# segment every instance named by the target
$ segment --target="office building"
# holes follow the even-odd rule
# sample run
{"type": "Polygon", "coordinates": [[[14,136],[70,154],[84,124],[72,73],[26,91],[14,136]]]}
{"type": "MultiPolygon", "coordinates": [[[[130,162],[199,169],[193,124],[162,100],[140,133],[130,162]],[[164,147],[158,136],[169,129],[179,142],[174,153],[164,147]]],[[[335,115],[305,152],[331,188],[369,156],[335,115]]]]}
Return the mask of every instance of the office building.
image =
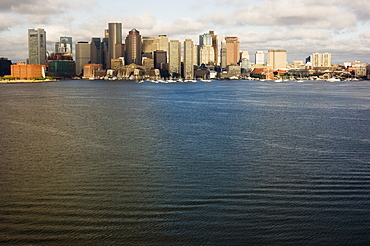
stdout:
{"type": "Polygon", "coordinates": [[[236,65],[239,61],[240,57],[239,52],[239,41],[238,37],[224,37],[221,44],[222,45],[221,50],[221,64],[222,68],[226,68],[226,66],[231,65],[236,65]]]}
{"type": "Polygon", "coordinates": [[[45,77],[46,65],[26,65],[23,63],[19,64],[11,65],[11,77],[19,78],[23,80],[24,79],[26,80],[38,78],[45,77]]]}
{"type": "Polygon", "coordinates": [[[142,49],[141,44],[142,44],[140,32],[136,29],[132,29],[129,33],[126,38],[125,44],[126,48],[125,63],[128,65],[132,64],[141,65],[142,63],[141,53],[142,49]]]}
{"type": "Polygon", "coordinates": [[[331,54],[329,53],[313,53],[311,57],[311,62],[313,67],[330,67],[331,65],[331,54]]]}
{"type": "Polygon", "coordinates": [[[186,39],[184,42],[184,78],[187,79],[193,79],[194,75],[194,60],[193,62],[194,54],[194,42],[190,39],[186,39]]]}
{"type": "Polygon", "coordinates": [[[60,41],[55,44],[55,52],[58,53],[67,53],[73,55],[72,49],[73,51],[72,41],[72,37],[68,37],[64,36],[65,37],[60,37],[60,41]]]}
{"type": "Polygon", "coordinates": [[[101,39],[99,38],[92,38],[90,46],[90,60],[92,64],[102,64],[102,53],[103,53],[101,48],[102,46],[101,39]]]}
{"type": "Polygon", "coordinates": [[[32,65],[46,65],[46,34],[45,30],[40,28],[36,30],[34,29],[29,29],[28,32],[28,42],[29,60],[29,64],[32,65]]]}
{"type": "Polygon", "coordinates": [[[76,45],[76,74],[78,75],[82,75],[83,71],[83,65],[91,63],[90,60],[90,44],[87,42],[78,42],[76,45]]]}
{"type": "Polygon", "coordinates": [[[168,56],[169,62],[169,72],[174,78],[174,74],[181,75],[181,45],[180,41],[176,40],[171,40],[169,43],[169,58],[168,56]]]}
{"type": "Polygon", "coordinates": [[[109,38],[108,47],[109,56],[108,57],[107,65],[110,69],[111,64],[109,60],[118,58],[122,56],[122,50],[120,47],[122,44],[122,23],[109,23],[108,26],[108,34],[109,38]]]}
{"type": "Polygon", "coordinates": [[[210,64],[214,64],[214,49],[212,45],[213,43],[211,34],[207,33],[203,33],[205,34],[199,35],[199,42],[198,51],[197,56],[198,54],[197,61],[197,65],[201,65],[203,64],[207,65],[210,64]]]}
{"type": "Polygon", "coordinates": [[[6,58],[0,58],[0,77],[2,77],[6,75],[10,75],[11,73],[11,65],[12,65],[11,61],[6,58]]]}
{"type": "Polygon", "coordinates": [[[199,52],[199,65],[205,64],[206,65],[213,65],[214,63],[214,57],[215,59],[214,53],[214,49],[212,45],[202,45],[199,52]]]}
{"type": "Polygon", "coordinates": [[[241,51],[240,54],[240,63],[241,69],[245,72],[246,72],[250,71],[251,67],[250,63],[250,59],[249,52],[247,51],[241,51]]]}
{"type": "Polygon", "coordinates": [[[212,46],[214,49],[214,59],[213,59],[215,64],[217,65],[218,63],[218,39],[217,35],[214,34],[214,31],[209,31],[210,36],[211,34],[212,40],[212,46]]]}
{"type": "Polygon", "coordinates": [[[107,61],[110,61],[109,56],[109,38],[103,38],[101,44],[101,59],[103,67],[103,69],[106,69],[111,67],[108,67],[108,64],[111,64],[107,61]]]}
{"type": "Polygon", "coordinates": [[[162,50],[157,50],[155,51],[154,52],[154,68],[159,69],[164,69],[165,65],[167,62],[167,52],[162,50]]]}
{"type": "Polygon", "coordinates": [[[154,51],[158,49],[158,46],[156,45],[157,41],[157,37],[142,37],[142,51],[143,57],[149,58],[152,59],[153,57],[154,51]]]}
{"type": "Polygon", "coordinates": [[[287,67],[287,55],[286,50],[268,50],[268,65],[274,70],[282,69],[286,69],[287,67]]]}
{"type": "Polygon", "coordinates": [[[265,61],[264,52],[262,51],[256,51],[255,56],[255,64],[257,64],[261,65],[265,63],[265,61]]]}

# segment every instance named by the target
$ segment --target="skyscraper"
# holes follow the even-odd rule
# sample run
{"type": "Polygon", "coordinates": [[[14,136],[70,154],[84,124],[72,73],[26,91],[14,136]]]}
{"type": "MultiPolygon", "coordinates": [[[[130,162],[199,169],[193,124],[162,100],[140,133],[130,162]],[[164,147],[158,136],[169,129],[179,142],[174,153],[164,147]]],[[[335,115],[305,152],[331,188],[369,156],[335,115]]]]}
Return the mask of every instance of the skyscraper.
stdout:
{"type": "Polygon", "coordinates": [[[214,51],[213,42],[211,34],[207,33],[203,33],[205,34],[199,35],[198,58],[198,61],[197,65],[206,64],[206,65],[209,64],[214,63],[214,51]]]}
{"type": "Polygon", "coordinates": [[[190,39],[186,39],[184,42],[184,75],[185,79],[193,79],[194,75],[194,63],[193,59],[194,55],[194,42],[190,39]]]}
{"type": "Polygon", "coordinates": [[[264,56],[264,52],[262,51],[256,51],[255,56],[255,64],[260,64],[260,65],[264,64],[264,58],[265,60],[264,56]]]}
{"type": "Polygon", "coordinates": [[[111,59],[115,59],[121,57],[122,55],[117,52],[117,44],[122,45],[122,23],[109,23],[108,25],[109,41],[108,45],[109,53],[109,57],[107,66],[110,68],[111,64],[111,59]]]}
{"type": "Polygon", "coordinates": [[[167,62],[167,52],[162,50],[157,50],[155,51],[154,52],[154,68],[159,69],[164,69],[164,66],[167,62]]]}
{"type": "Polygon", "coordinates": [[[240,58],[239,51],[239,41],[238,37],[224,37],[222,42],[221,53],[221,60],[222,68],[226,68],[226,66],[230,65],[234,65],[238,63],[240,58]]]}
{"type": "Polygon", "coordinates": [[[214,34],[214,31],[209,31],[210,36],[211,34],[212,40],[212,45],[214,49],[214,59],[213,59],[215,64],[218,64],[218,40],[217,35],[214,34]]]}
{"type": "Polygon", "coordinates": [[[272,66],[273,71],[274,70],[281,69],[286,69],[287,67],[287,55],[286,50],[268,50],[268,65],[272,66]]]}
{"type": "Polygon", "coordinates": [[[60,37],[60,41],[56,43],[55,48],[55,52],[58,53],[67,53],[73,55],[72,49],[73,51],[72,41],[72,37],[68,37],[64,36],[65,37],[60,37]]]}
{"type": "Polygon", "coordinates": [[[213,49],[212,45],[204,45],[200,48],[199,57],[199,65],[206,64],[204,65],[214,64],[214,47],[213,49]]]}
{"type": "Polygon", "coordinates": [[[330,67],[331,65],[331,54],[329,53],[313,53],[311,57],[312,66],[315,67],[330,67]]]}
{"type": "Polygon", "coordinates": [[[102,56],[101,43],[101,39],[99,38],[92,38],[90,46],[90,59],[92,64],[102,64],[102,56]]]}
{"type": "Polygon", "coordinates": [[[29,29],[28,32],[28,42],[29,60],[29,64],[32,65],[46,65],[46,34],[45,30],[40,28],[36,30],[34,29],[29,29]]]}
{"type": "Polygon", "coordinates": [[[78,42],[76,45],[76,74],[78,75],[82,75],[83,65],[88,64],[90,61],[90,44],[87,42],[78,42]]]}
{"type": "Polygon", "coordinates": [[[141,36],[139,31],[135,29],[132,29],[127,36],[125,41],[126,49],[125,64],[129,65],[130,64],[142,65],[141,52],[142,51],[141,44],[142,44],[141,40],[141,36]]]}
{"type": "Polygon", "coordinates": [[[169,72],[172,76],[175,74],[181,74],[181,43],[177,40],[171,40],[169,43],[169,72]]]}

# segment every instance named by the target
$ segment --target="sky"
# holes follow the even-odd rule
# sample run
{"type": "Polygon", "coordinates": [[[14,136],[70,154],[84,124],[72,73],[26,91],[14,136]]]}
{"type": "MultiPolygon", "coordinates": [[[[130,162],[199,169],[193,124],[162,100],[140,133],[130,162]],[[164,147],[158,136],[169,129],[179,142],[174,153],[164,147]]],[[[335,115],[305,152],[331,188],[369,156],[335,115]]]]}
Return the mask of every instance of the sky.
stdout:
{"type": "Polygon", "coordinates": [[[60,36],[72,36],[73,42],[90,41],[92,37],[102,37],[110,22],[122,22],[124,38],[133,27],[139,30],[142,36],[150,36],[167,35],[170,40],[179,40],[192,39],[198,44],[200,35],[213,29],[218,36],[220,42],[223,36],[239,36],[241,50],[248,50],[253,63],[256,50],[283,49],[287,50],[288,62],[303,60],[314,52],[327,52],[332,53],[332,63],[342,63],[346,61],[358,61],[370,63],[370,0],[222,0],[158,0],[154,1],[142,0],[40,0],[0,0],[0,57],[6,57],[14,62],[25,61],[28,55],[27,33],[29,29],[45,28],[48,43],[47,50],[52,51],[60,36]]]}

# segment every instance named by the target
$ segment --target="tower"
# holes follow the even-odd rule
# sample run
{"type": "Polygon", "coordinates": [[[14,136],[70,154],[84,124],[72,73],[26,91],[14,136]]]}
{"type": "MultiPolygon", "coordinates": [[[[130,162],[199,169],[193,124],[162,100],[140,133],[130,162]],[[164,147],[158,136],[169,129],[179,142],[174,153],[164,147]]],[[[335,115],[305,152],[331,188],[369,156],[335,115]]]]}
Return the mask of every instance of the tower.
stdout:
{"type": "Polygon", "coordinates": [[[264,58],[265,60],[264,56],[264,52],[262,51],[256,51],[255,56],[255,64],[260,64],[260,65],[264,64],[264,58]]]}
{"type": "Polygon", "coordinates": [[[212,40],[212,46],[214,50],[214,59],[213,59],[215,64],[218,64],[218,39],[217,35],[214,34],[214,31],[209,31],[210,36],[211,34],[212,40]]]}
{"type": "Polygon", "coordinates": [[[140,65],[142,64],[141,57],[141,36],[138,30],[134,29],[132,29],[127,36],[125,41],[126,49],[125,64],[130,65],[128,64],[132,64],[140,65]]]}
{"type": "Polygon", "coordinates": [[[194,42],[190,39],[186,39],[184,42],[184,75],[185,79],[193,79],[194,75],[194,63],[193,59],[194,55],[194,42]]]}
{"type": "Polygon", "coordinates": [[[60,41],[56,43],[55,50],[56,53],[67,53],[72,55],[73,54],[72,51],[73,50],[72,43],[72,37],[68,37],[64,36],[66,37],[60,37],[60,41]]]}
{"type": "Polygon", "coordinates": [[[268,50],[268,65],[272,66],[272,69],[275,70],[279,69],[283,69],[287,68],[287,57],[286,50],[268,50]]]}
{"type": "Polygon", "coordinates": [[[221,44],[221,67],[224,68],[229,65],[236,64],[239,62],[239,56],[240,58],[239,51],[239,41],[238,37],[224,37],[221,44]]]}
{"type": "Polygon", "coordinates": [[[169,73],[174,77],[173,75],[176,74],[181,74],[181,43],[177,40],[171,40],[169,43],[169,73]]]}
{"type": "Polygon", "coordinates": [[[101,39],[99,38],[92,38],[90,46],[90,59],[92,64],[102,64],[102,56],[101,43],[101,39]]]}
{"type": "Polygon", "coordinates": [[[78,42],[76,45],[76,73],[77,75],[81,75],[82,74],[83,66],[84,65],[89,63],[90,61],[90,44],[87,42],[78,42]]]}
{"type": "Polygon", "coordinates": [[[46,65],[46,34],[45,30],[40,28],[36,30],[34,29],[29,29],[28,32],[28,42],[29,60],[29,64],[32,65],[46,65]]]}
{"type": "Polygon", "coordinates": [[[123,54],[118,54],[117,49],[117,44],[122,45],[122,23],[109,23],[108,26],[108,34],[109,36],[108,41],[109,39],[108,46],[108,58],[107,65],[110,69],[111,65],[111,59],[115,59],[120,57],[123,54]]]}

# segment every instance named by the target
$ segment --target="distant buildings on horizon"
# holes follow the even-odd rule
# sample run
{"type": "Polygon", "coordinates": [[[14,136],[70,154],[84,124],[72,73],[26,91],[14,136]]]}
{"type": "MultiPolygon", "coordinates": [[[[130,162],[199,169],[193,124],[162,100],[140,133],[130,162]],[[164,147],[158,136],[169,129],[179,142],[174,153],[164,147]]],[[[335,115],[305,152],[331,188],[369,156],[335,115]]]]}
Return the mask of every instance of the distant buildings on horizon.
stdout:
{"type": "Polygon", "coordinates": [[[95,68],[120,71],[125,66],[134,64],[149,74],[151,70],[156,69],[165,75],[190,79],[204,73],[200,70],[215,70],[220,73],[239,76],[243,73],[247,73],[255,69],[286,70],[290,68],[303,69],[315,67],[324,67],[328,68],[332,65],[330,53],[315,53],[311,55],[304,61],[293,61],[292,66],[287,63],[287,50],[267,50],[267,60],[264,51],[258,49],[254,55],[254,64],[250,58],[248,50],[240,50],[240,42],[238,37],[232,36],[222,37],[220,43],[217,35],[212,31],[199,35],[198,45],[192,39],[187,39],[182,42],[178,40],[169,40],[166,34],[152,37],[142,37],[139,31],[135,28],[129,31],[123,43],[122,23],[108,23],[108,29],[104,30],[104,38],[92,37],[90,42],[77,42],[73,50],[72,37],[62,36],[55,44],[55,50],[49,54],[46,49],[46,33],[44,29],[28,29],[28,55],[27,64],[34,65],[48,65],[48,72],[56,76],[70,73],[78,75],[83,75],[85,64],[101,64],[95,68]],[[57,68],[65,67],[61,70],[57,68]]]}

